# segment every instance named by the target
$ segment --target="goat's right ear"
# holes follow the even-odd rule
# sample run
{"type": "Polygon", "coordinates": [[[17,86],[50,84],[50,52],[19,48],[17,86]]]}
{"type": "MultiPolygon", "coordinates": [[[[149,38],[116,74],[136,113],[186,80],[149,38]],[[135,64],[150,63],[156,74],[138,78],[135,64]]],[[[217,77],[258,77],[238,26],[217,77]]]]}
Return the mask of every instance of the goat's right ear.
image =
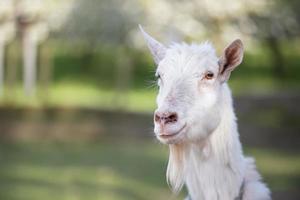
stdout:
{"type": "Polygon", "coordinates": [[[162,44],[156,40],[147,33],[144,30],[140,24],[139,27],[143,35],[143,36],[147,43],[148,47],[149,48],[152,55],[156,64],[158,65],[160,61],[164,58],[166,51],[166,47],[162,44]]]}
{"type": "Polygon", "coordinates": [[[219,60],[219,75],[221,79],[221,82],[224,82],[228,80],[232,71],[242,62],[243,58],[243,53],[244,53],[242,41],[239,39],[236,40],[231,43],[231,44],[226,47],[223,53],[223,54],[219,60]]]}

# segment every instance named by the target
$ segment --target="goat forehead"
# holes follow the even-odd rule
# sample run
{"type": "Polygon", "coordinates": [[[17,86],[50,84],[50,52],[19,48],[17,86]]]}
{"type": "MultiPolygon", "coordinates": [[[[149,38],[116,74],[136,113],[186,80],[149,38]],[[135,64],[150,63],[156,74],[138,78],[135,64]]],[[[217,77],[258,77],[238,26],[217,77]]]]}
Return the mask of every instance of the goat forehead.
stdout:
{"type": "Polygon", "coordinates": [[[158,68],[158,71],[162,71],[167,74],[169,74],[173,77],[177,75],[180,77],[191,74],[207,70],[212,70],[216,67],[217,59],[216,54],[215,56],[215,51],[211,44],[207,42],[199,45],[191,44],[193,45],[181,44],[174,44],[167,50],[165,59],[161,62],[158,68]]]}

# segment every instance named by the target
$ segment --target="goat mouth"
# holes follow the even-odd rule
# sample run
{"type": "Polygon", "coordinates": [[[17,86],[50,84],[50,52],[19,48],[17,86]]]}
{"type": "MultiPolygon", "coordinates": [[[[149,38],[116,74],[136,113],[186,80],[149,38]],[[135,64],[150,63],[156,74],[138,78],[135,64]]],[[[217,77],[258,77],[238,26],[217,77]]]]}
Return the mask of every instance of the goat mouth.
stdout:
{"type": "Polygon", "coordinates": [[[160,138],[164,139],[168,139],[174,137],[178,135],[186,128],[187,124],[185,123],[181,129],[180,127],[180,130],[174,133],[170,134],[166,134],[162,133],[158,135],[160,138]]]}

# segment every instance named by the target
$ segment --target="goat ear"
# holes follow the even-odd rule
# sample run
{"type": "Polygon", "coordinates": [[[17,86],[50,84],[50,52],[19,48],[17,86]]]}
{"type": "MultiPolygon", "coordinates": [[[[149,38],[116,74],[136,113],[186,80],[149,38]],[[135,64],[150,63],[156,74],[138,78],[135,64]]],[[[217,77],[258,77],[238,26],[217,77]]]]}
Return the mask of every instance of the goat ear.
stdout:
{"type": "Polygon", "coordinates": [[[231,43],[231,44],[226,47],[222,55],[219,60],[219,74],[221,78],[221,81],[224,82],[228,80],[232,71],[240,64],[241,64],[243,57],[243,44],[241,40],[239,39],[236,40],[231,43]]]}
{"type": "Polygon", "coordinates": [[[157,41],[147,33],[144,30],[140,24],[139,26],[141,33],[142,31],[143,36],[147,43],[148,47],[150,50],[153,56],[155,63],[158,65],[160,61],[164,58],[166,51],[166,47],[157,41]]]}

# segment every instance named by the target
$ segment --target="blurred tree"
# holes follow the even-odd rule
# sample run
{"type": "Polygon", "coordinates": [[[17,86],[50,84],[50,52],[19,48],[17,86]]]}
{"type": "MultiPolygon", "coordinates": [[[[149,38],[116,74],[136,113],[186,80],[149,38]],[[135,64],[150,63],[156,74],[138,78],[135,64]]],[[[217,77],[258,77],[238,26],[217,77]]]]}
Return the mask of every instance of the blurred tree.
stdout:
{"type": "Polygon", "coordinates": [[[100,1],[96,0],[91,0],[87,1],[83,0],[77,0],[73,2],[73,6],[71,11],[66,20],[62,32],[67,38],[87,41],[92,48],[97,42],[101,42],[101,44],[112,45],[124,45],[128,44],[129,35],[132,29],[137,27],[138,21],[138,11],[139,11],[137,2],[132,1],[128,2],[119,0],[104,0],[100,1]]]}
{"type": "Polygon", "coordinates": [[[2,95],[3,91],[2,92],[3,88],[5,71],[4,72],[5,67],[8,68],[6,65],[7,65],[7,55],[8,46],[14,38],[15,36],[14,18],[13,1],[11,0],[5,0],[0,2],[0,95],[2,95]]]}
{"type": "MultiPolygon", "coordinates": [[[[173,31],[172,36],[182,37],[184,35],[188,38],[196,39],[199,38],[209,38],[213,40],[215,44],[222,46],[234,37],[242,37],[243,40],[252,41],[256,40],[265,45],[269,48],[273,63],[272,62],[273,70],[275,75],[281,77],[285,74],[284,68],[285,62],[280,43],[286,39],[292,39],[299,38],[300,14],[298,11],[300,4],[300,0],[292,0],[288,1],[282,0],[246,0],[242,1],[234,0],[217,0],[213,1],[205,0],[195,0],[189,1],[185,0],[181,1],[177,0],[162,1],[154,0],[151,4],[146,4],[145,8],[147,17],[147,22],[155,27],[158,26],[162,29],[168,29],[173,31]]],[[[156,32],[163,32],[161,30],[156,32]]]]}
{"type": "MultiPolygon", "coordinates": [[[[252,21],[256,27],[253,32],[252,30],[253,37],[258,39],[268,46],[272,55],[273,64],[274,68],[274,74],[278,77],[283,77],[285,74],[285,65],[284,56],[282,52],[281,46],[281,42],[285,39],[293,39],[299,36],[300,30],[300,15],[297,10],[300,6],[299,1],[291,1],[275,0],[269,3],[268,9],[267,9],[262,13],[257,13],[249,11],[247,14],[248,19],[252,21]]],[[[242,19],[239,23],[243,23],[242,19]]]]}
{"type": "Polygon", "coordinates": [[[124,100],[126,92],[129,89],[132,69],[131,68],[131,57],[128,53],[129,48],[132,47],[132,30],[137,29],[137,24],[139,23],[140,17],[139,11],[140,11],[138,2],[134,1],[110,0],[104,0],[100,1],[96,0],[91,0],[87,1],[83,0],[75,0],[73,3],[73,7],[65,23],[60,35],[68,39],[80,41],[85,44],[85,48],[83,52],[82,61],[86,70],[90,67],[92,67],[92,63],[94,59],[96,49],[99,47],[103,48],[108,47],[115,51],[115,66],[108,66],[110,67],[114,67],[115,71],[115,83],[118,103],[124,100]]]}
{"type": "Polygon", "coordinates": [[[16,20],[19,32],[21,33],[22,42],[23,64],[23,71],[24,87],[26,95],[33,95],[36,86],[37,68],[37,62],[39,51],[39,46],[42,42],[46,40],[48,36],[48,23],[43,19],[47,18],[47,12],[44,12],[45,5],[39,0],[30,1],[26,0],[21,0],[23,1],[19,1],[15,4],[16,20]]]}

